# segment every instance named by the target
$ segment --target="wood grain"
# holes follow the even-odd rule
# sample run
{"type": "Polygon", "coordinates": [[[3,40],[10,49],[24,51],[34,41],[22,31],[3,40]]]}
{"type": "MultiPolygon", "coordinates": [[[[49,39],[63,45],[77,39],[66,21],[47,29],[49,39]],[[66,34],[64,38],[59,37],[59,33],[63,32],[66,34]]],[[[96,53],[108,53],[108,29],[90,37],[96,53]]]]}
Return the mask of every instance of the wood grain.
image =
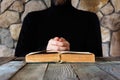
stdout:
{"type": "Polygon", "coordinates": [[[88,64],[73,64],[72,66],[78,76],[80,80],[118,80],[104,71],[98,68],[95,64],[91,64],[87,63],[88,64]]]}
{"type": "Polygon", "coordinates": [[[16,57],[0,57],[0,65],[8,62],[14,59],[16,57]]]}
{"type": "Polygon", "coordinates": [[[38,63],[40,64],[36,63],[37,64],[33,63],[35,64],[28,64],[17,73],[15,73],[17,74],[13,76],[10,80],[43,80],[43,77],[45,73],[47,66],[47,62],[46,64],[42,64],[38,63]]]}
{"type": "Polygon", "coordinates": [[[70,65],[71,64],[61,64],[57,63],[59,64],[49,64],[48,68],[45,75],[43,80],[79,80],[76,75],[73,71],[73,70],[70,65]]]}
{"type": "Polygon", "coordinates": [[[0,80],[9,80],[10,77],[17,72],[20,68],[24,66],[26,64],[22,61],[12,61],[10,62],[9,62],[0,66],[0,80]]]}
{"type": "Polygon", "coordinates": [[[1,65],[0,66],[0,80],[120,80],[120,62],[119,57],[115,58],[117,57],[111,58],[113,57],[108,57],[110,58],[97,58],[95,59],[100,59],[94,63],[87,62],[83,63],[84,62],[76,63],[26,63],[24,60],[24,58],[14,59],[10,58],[1,58],[0,60],[1,65]]]}
{"type": "Polygon", "coordinates": [[[103,70],[107,72],[107,73],[112,75],[119,80],[120,80],[120,62],[116,61],[117,62],[102,62],[97,64],[98,67],[103,70]]]}

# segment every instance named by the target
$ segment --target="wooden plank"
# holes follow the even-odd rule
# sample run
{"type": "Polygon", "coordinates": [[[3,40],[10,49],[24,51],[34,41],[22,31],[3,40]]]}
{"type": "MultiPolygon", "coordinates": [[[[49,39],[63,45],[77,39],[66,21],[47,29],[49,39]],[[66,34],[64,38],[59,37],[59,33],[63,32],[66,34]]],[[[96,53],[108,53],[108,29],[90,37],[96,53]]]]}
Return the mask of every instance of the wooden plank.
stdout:
{"type": "Polygon", "coordinates": [[[0,80],[9,80],[10,77],[17,72],[20,68],[24,66],[26,64],[22,61],[12,61],[10,62],[9,62],[0,66],[0,80]]]}
{"type": "Polygon", "coordinates": [[[15,59],[13,60],[18,61],[25,61],[25,57],[15,57],[15,59]]]}
{"type": "Polygon", "coordinates": [[[110,61],[120,61],[120,57],[97,57],[95,58],[96,62],[97,62],[110,61]]]}
{"type": "Polygon", "coordinates": [[[43,80],[43,77],[45,73],[47,67],[47,63],[43,64],[38,63],[34,63],[32,64],[28,64],[17,73],[15,73],[17,74],[13,76],[10,80],[43,80]]]}
{"type": "Polygon", "coordinates": [[[72,64],[72,66],[74,70],[78,76],[80,80],[117,80],[117,79],[103,71],[104,70],[99,69],[95,64],[91,64],[87,63],[88,64],[72,64]]]}
{"type": "Polygon", "coordinates": [[[115,61],[117,62],[106,62],[108,63],[103,62],[101,63],[97,63],[97,66],[101,69],[112,75],[118,79],[119,80],[120,80],[120,60],[119,62],[115,61]]]}
{"type": "Polygon", "coordinates": [[[76,75],[73,71],[73,70],[70,65],[71,64],[61,64],[57,63],[59,64],[55,63],[57,64],[49,64],[48,68],[45,75],[44,76],[43,80],[78,80],[77,76],[76,75]]]}
{"type": "Polygon", "coordinates": [[[14,59],[16,57],[0,57],[0,65],[8,62],[14,59]]]}

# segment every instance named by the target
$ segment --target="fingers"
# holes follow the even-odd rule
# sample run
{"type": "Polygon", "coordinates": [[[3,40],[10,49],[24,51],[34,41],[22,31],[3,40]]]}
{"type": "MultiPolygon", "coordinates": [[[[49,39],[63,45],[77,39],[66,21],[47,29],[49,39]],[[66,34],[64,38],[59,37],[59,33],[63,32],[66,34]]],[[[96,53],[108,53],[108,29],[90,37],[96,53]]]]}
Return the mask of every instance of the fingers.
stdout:
{"type": "Polygon", "coordinates": [[[57,51],[62,51],[69,50],[69,48],[67,47],[62,47],[54,46],[50,46],[46,49],[48,50],[57,51]]]}
{"type": "Polygon", "coordinates": [[[61,38],[60,36],[59,41],[63,42],[61,41],[65,41],[67,40],[62,37],[61,38]]]}
{"type": "Polygon", "coordinates": [[[57,46],[64,47],[69,45],[68,40],[67,42],[64,38],[60,38],[56,37],[55,38],[50,40],[49,43],[52,45],[57,46]]]}
{"type": "Polygon", "coordinates": [[[70,50],[70,45],[68,41],[61,37],[62,38],[56,37],[52,39],[51,39],[48,41],[47,50],[51,50],[58,51],[70,50]]]}
{"type": "Polygon", "coordinates": [[[54,40],[59,41],[60,38],[58,37],[53,38],[54,40]]]}

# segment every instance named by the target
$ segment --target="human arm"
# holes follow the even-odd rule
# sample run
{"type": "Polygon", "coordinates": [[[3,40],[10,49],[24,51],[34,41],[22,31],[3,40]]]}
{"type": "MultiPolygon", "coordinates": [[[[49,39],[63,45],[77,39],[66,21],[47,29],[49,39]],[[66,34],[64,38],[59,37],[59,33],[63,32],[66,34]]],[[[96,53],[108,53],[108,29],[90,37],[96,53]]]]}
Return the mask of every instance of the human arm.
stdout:
{"type": "Polygon", "coordinates": [[[101,57],[102,57],[102,53],[103,55],[102,50],[102,39],[101,34],[100,23],[98,18],[96,14],[92,13],[89,17],[89,23],[90,25],[88,29],[88,34],[89,32],[87,39],[87,47],[91,53],[92,51],[96,56],[101,57]]]}
{"type": "Polygon", "coordinates": [[[22,25],[18,41],[17,40],[17,44],[15,50],[15,56],[20,57],[22,57],[31,52],[37,51],[40,50],[44,50],[46,46],[45,44],[45,47],[43,43],[42,45],[42,39],[38,39],[40,38],[40,34],[39,36],[38,31],[39,31],[42,29],[38,30],[39,25],[38,27],[37,24],[40,24],[36,21],[38,21],[38,18],[36,18],[37,14],[38,13],[33,14],[35,13],[28,13],[24,19],[22,25]]]}

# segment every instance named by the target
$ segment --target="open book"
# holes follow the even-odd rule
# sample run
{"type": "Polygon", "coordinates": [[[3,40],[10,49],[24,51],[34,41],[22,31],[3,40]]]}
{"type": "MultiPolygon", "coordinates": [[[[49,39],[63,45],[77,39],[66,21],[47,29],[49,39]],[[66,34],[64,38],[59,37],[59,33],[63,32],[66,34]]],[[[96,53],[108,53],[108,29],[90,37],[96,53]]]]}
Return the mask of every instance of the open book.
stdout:
{"type": "Polygon", "coordinates": [[[59,63],[64,62],[95,62],[95,55],[94,54],[89,52],[85,52],[71,51],[38,51],[36,52],[32,52],[26,55],[25,57],[25,61],[28,62],[61,62],[59,63]]]}

